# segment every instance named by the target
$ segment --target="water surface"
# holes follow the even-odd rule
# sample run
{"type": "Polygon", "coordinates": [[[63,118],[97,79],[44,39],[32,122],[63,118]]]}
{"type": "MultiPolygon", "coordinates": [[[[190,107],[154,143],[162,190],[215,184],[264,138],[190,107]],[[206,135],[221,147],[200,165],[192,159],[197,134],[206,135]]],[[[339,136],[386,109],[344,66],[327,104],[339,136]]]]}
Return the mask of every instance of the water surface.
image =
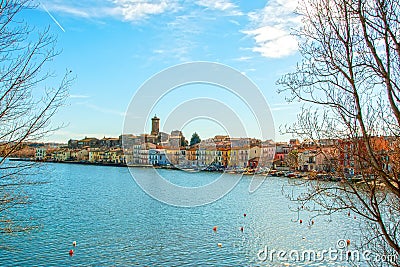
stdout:
{"type": "MultiPolygon", "coordinates": [[[[8,248],[0,250],[0,265],[51,266],[79,265],[160,266],[279,266],[286,262],[272,261],[260,261],[256,254],[267,245],[269,249],[283,250],[328,249],[335,246],[338,239],[357,239],[354,228],[358,221],[341,214],[329,218],[317,218],[312,228],[308,224],[308,215],[304,213],[299,215],[305,220],[303,224],[298,223],[298,213],[291,212],[289,208],[292,204],[282,195],[281,188],[288,182],[285,178],[275,177],[268,177],[261,187],[253,194],[247,192],[251,177],[245,176],[233,190],[219,201],[204,206],[192,208],[179,208],[160,203],[144,193],[135,182],[126,168],[61,164],[48,164],[40,177],[49,183],[28,188],[32,204],[18,210],[19,214],[41,225],[40,229],[27,234],[0,235],[2,246],[8,248]],[[68,254],[69,249],[74,249],[75,253],[71,258],[68,254]],[[77,241],[77,247],[72,247],[72,241],[77,241]],[[217,233],[212,230],[213,226],[218,226],[217,233]],[[218,243],[222,243],[222,248],[218,248],[218,243]]],[[[207,184],[218,178],[219,173],[190,173],[172,170],[160,170],[170,181],[180,185],[195,186],[207,184]]],[[[339,266],[338,262],[301,262],[291,263],[292,266],[339,266]]],[[[139,171],[145,176],[148,170],[143,169],[139,171]]],[[[339,265],[348,266],[342,261],[339,265]]]]}

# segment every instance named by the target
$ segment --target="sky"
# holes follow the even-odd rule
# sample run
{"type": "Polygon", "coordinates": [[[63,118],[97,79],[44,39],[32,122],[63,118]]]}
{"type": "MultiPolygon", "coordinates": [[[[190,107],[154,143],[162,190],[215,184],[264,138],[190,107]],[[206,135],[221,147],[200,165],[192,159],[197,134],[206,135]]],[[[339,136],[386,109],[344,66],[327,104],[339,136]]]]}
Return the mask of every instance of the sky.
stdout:
{"type": "MultiPolygon", "coordinates": [[[[288,95],[276,93],[279,88],[275,83],[282,75],[295,69],[296,64],[300,59],[296,37],[292,36],[293,29],[300,25],[300,17],[293,13],[296,7],[297,0],[235,0],[194,0],[190,1],[168,0],[93,0],[85,1],[45,0],[38,2],[38,8],[24,12],[24,19],[39,30],[49,26],[51,33],[58,37],[57,47],[62,53],[47,65],[60,80],[67,69],[72,71],[76,78],[70,89],[70,95],[65,106],[61,108],[52,121],[53,126],[64,124],[66,126],[47,137],[48,141],[66,142],[70,139],[79,139],[87,136],[100,138],[114,136],[118,136],[122,133],[127,110],[135,94],[148,79],[167,68],[184,63],[196,61],[217,62],[233,68],[249,78],[259,89],[265,98],[274,120],[273,126],[275,140],[287,140],[291,136],[280,136],[279,131],[280,126],[294,122],[301,106],[299,103],[287,103],[285,99],[288,95]]],[[[229,123],[233,125],[244,122],[248,137],[262,138],[255,122],[263,119],[251,113],[251,107],[244,105],[241,98],[222,88],[208,84],[191,84],[172,91],[160,99],[147,116],[152,117],[155,113],[161,120],[161,129],[168,116],[183,103],[198,98],[209,98],[228,106],[241,117],[241,122],[231,121],[223,122],[210,118],[196,118],[181,125],[176,125],[177,129],[182,130],[188,139],[195,130],[203,139],[218,134],[225,134],[229,123]]],[[[144,131],[149,130],[149,125],[145,125],[144,131]]],[[[204,109],[211,108],[205,104],[204,109]]]]}

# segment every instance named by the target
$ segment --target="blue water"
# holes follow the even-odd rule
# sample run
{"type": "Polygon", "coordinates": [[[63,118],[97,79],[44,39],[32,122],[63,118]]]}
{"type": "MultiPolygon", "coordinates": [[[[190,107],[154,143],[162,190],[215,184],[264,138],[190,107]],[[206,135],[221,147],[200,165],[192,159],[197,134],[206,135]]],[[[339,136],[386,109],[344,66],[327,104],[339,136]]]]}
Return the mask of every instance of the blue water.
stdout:
{"type": "MultiPolygon", "coordinates": [[[[40,174],[40,178],[50,182],[42,185],[31,186],[26,189],[30,196],[31,204],[18,210],[18,215],[31,219],[34,224],[39,224],[40,228],[29,233],[11,234],[1,234],[0,265],[5,266],[86,266],[90,265],[101,266],[248,266],[282,266],[284,262],[276,261],[263,261],[257,258],[257,253],[266,246],[270,249],[283,250],[326,249],[334,247],[338,239],[357,239],[357,231],[353,230],[358,221],[343,214],[338,214],[330,218],[316,218],[313,227],[308,225],[309,214],[301,213],[304,224],[299,224],[297,213],[291,212],[289,208],[294,205],[282,195],[281,188],[289,182],[285,178],[269,177],[255,193],[249,194],[248,189],[251,177],[244,177],[232,191],[220,200],[208,205],[192,208],[182,208],[170,206],[157,201],[144,193],[135,182],[126,168],[60,164],[45,164],[45,170],[40,174]],[[68,254],[70,249],[74,249],[75,253],[71,258],[68,254]],[[212,230],[213,226],[218,226],[217,233],[212,230]],[[76,247],[71,246],[73,241],[78,242],[76,247]],[[240,227],[244,227],[244,231],[240,232],[240,227]],[[223,244],[220,249],[218,243],[223,244]]],[[[160,170],[163,176],[169,177],[170,181],[189,186],[206,184],[218,178],[219,173],[192,173],[170,170],[160,170]]],[[[338,266],[337,262],[296,262],[290,266],[338,266]]],[[[149,170],[142,169],[142,176],[149,170]]],[[[347,266],[344,261],[338,265],[347,266]]]]}

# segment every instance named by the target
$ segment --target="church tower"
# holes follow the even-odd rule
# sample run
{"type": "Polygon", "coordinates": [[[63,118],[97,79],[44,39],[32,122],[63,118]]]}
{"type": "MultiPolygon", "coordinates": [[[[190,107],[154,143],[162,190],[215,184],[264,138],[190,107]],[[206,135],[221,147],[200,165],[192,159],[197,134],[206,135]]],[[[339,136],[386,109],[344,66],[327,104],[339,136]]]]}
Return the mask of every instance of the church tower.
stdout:
{"type": "Polygon", "coordinates": [[[152,120],[152,126],[151,135],[153,135],[157,136],[159,133],[159,123],[160,119],[155,115],[151,120],[152,120]]]}

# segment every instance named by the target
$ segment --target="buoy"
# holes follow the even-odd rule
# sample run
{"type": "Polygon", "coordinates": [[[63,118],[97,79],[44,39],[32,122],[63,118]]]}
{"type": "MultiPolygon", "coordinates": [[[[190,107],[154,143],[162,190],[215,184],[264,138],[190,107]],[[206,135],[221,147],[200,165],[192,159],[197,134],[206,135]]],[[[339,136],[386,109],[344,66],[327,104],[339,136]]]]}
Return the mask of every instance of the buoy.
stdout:
{"type": "Polygon", "coordinates": [[[213,229],[214,232],[218,231],[217,230],[217,226],[214,226],[213,229]]]}
{"type": "Polygon", "coordinates": [[[69,252],[69,254],[71,257],[74,253],[74,250],[71,249],[69,252]]]}
{"type": "Polygon", "coordinates": [[[222,248],[220,247],[222,247],[222,243],[218,243],[218,247],[222,248]]]}
{"type": "Polygon", "coordinates": [[[243,232],[244,231],[244,227],[243,226],[239,229],[243,232]]]}
{"type": "Polygon", "coordinates": [[[77,245],[76,241],[73,241],[72,244],[74,247],[77,245]]]}
{"type": "Polygon", "coordinates": [[[313,221],[312,219],[311,224],[314,225],[314,220],[313,221]]]}
{"type": "Polygon", "coordinates": [[[303,221],[300,219],[299,223],[300,222],[301,225],[303,221]]]}
{"type": "Polygon", "coordinates": [[[354,216],[354,220],[355,219],[358,217],[354,216]]]}
{"type": "Polygon", "coordinates": [[[351,215],[349,211],[348,214],[349,218],[351,215]]]}
{"type": "Polygon", "coordinates": [[[245,212],[243,216],[246,217],[247,215],[245,212]]]}
{"type": "Polygon", "coordinates": [[[347,245],[348,246],[349,246],[351,242],[348,238],[346,241],[347,245]]]}

